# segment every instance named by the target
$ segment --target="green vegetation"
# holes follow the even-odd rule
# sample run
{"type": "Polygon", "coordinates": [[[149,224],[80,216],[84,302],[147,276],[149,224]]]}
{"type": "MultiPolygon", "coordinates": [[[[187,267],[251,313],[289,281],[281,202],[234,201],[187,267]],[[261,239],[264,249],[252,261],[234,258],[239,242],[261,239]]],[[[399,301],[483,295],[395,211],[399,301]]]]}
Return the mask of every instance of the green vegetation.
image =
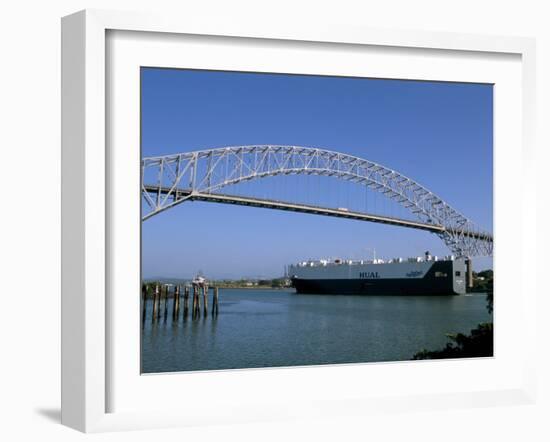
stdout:
{"type": "Polygon", "coordinates": [[[214,285],[221,288],[233,288],[256,289],[265,289],[282,288],[286,288],[290,287],[290,281],[286,278],[262,279],[243,279],[237,280],[219,280],[211,281],[209,285],[214,285]]]}
{"type": "Polygon", "coordinates": [[[469,292],[486,293],[490,289],[488,288],[489,284],[492,284],[493,278],[493,270],[486,270],[479,272],[473,272],[473,288],[469,290],[469,292]]]}
{"type": "Polygon", "coordinates": [[[424,350],[413,355],[414,360],[427,359],[461,358],[478,357],[482,357],[493,356],[493,323],[484,323],[480,324],[467,335],[460,333],[451,335],[447,335],[452,342],[448,343],[444,349],[432,351],[424,350]]]}
{"type": "MultiPolygon", "coordinates": [[[[242,289],[282,289],[291,287],[290,280],[282,277],[281,278],[265,279],[250,279],[242,278],[238,280],[227,279],[221,280],[209,280],[207,284],[211,287],[225,288],[242,289]]],[[[163,287],[165,284],[180,285],[183,291],[183,286],[191,284],[191,280],[179,279],[168,279],[164,280],[148,280],[143,283],[146,288],[146,299],[153,299],[154,290],[156,285],[163,287]]],[[[169,297],[172,297],[173,287],[171,287],[169,293],[169,297]]]]}
{"type": "Polygon", "coordinates": [[[160,281],[148,281],[143,283],[146,289],[146,299],[153,299],[154,292],[156,284],[162,287],[162,282],[160,281]]]}
{"type": "MultiPolygon", "coordinates": [[[[467,335],[460,333],[446,335],[451,341],[443,349],[431,351],[425,349],[417,353],[413,356],[413,360],[430,359],[459,358],[480,357],[488,357],[493,356],[493,322],[480,324],[467,335]]],[[[483,280],[485,289],[487,304],[486,308],[490,315],[493,313],[493,274],[492,269],[484,272],[481,272],[477,275],[484,274],[483,278],[488,278],[483,280]]]]}

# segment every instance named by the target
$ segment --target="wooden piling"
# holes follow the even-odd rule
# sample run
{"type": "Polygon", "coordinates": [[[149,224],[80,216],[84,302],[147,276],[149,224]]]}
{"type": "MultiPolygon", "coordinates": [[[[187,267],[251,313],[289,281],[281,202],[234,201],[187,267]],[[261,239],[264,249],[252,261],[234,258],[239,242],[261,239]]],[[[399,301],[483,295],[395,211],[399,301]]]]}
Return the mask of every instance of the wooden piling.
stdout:
{"type": "Polygon", "coordinates": [[[212,315],[216,315],[217,317],[218,311],[218,287],[214,287],[213,290],[213,298],[212,311],[212,315]]]}
{"type": "Polygon", "coordinates": [[[157,302],[157,319],[160,320],[161,312],[162,308],[161,304],[162,298],[162,286],[159,285],[158,299],[157,302]]]}
{"type": "Polygon", "coordinates": [[[197,316],[197,306],[198,302],[197,297],[197,285],[195,284],[193,284],[193,293],[192,312],[192,317],[194,320],[197,316]]]}
{"type": "Polygon", "coordinates": [[[158,306],[160,297],[159,291],[159,287],[158,283],[155,287],[153,297],[153,306],[152,319],[153,321],[158,318],[159,312],[160,314],[158,306]]]}
{"type": "Polygon", "coordinates": [[[196,294],[197,298],[196,313],[197,318],[200,318],[201,314],[201,309],[200,294],[200,290],[201,290],[200,286],[197,286],[196,294]]]}
{"type": "Polygon", "coordinates": [[[174,290],[173,309],[173,319],[174,321],[178,321],[179,317],[179,308],[180,294],[179,285],[176,285],[174,290]]]}
{"type": "Polygon", "coordinates": [[[193,319],[195,318],[196,314],[196,304],[195,287],[193,284],[192,289],[193,293],[192,294],[192,304],[191,315],[193,319]]]}
{"type": "Polygon", "coordinates": [[[142,322],[145,321],[146,317],[146,304],[147,292],[147,288],[146,284],[142,284],[142,322]]]}
{"type": "Polygon", "coordinates": [[[161,300],[164,296],[164,302],[162,305],[163,309],[162,310],[162,316],[166,322],[166,303],[168,300],[168,286],[166,285],[164,285],[164,290],[160,289],[160,294],[161,300]]]}
{"type": "Polygon", "coordinates": [[[208,315],[208,287],[205,283],[203,286],[203,312],[205,319],[208,315]]]}
{"type": "Polygon", "coordinates": [[[184,308],[183,312],[184,318],[187,318],[188,314],[189,306],[189,287],[187,286],[185,286],[184,291],[184,308]]]}

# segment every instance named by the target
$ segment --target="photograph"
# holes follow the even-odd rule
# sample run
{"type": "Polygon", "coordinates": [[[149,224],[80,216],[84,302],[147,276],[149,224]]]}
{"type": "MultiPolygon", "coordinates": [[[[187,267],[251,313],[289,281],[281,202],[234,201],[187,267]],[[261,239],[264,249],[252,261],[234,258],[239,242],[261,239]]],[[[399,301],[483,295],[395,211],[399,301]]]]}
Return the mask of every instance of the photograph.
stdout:
{"type": "Polygon", "coordinates": [[[269,368],[493,357],[493,84],[257,72],[140,67],[141,284],[141,317],[141,374],[216,370],[269,368]]]}

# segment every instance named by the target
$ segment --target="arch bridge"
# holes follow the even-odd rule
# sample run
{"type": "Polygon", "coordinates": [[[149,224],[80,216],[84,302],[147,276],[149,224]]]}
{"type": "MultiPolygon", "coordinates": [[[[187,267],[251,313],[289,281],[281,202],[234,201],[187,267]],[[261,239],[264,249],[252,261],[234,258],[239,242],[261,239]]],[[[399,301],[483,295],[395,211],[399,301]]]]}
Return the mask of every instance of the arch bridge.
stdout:
{"type": "Polygon", "coordinates": [[[203,201],[268,208],[352,219],[393,225],[429,231],[439,236],[456,256],[491,256],[493,248],[493,235],[483,230],[436,195],[415,181],[394,170],[368,160],[342,153],[322,149],[296,146],[264,145],[227,147],[155,157],[143,158],[141,165],[142,220],[147,219],[186,201],[203,201]],[[328,177],[347,182],[379,195],[404,209],[411,217],[396,216],[317,203],[302,202],[293,197],[279,198],[258,197],[252,194],[236,194],[230,190],[243,183],[258,181],[271,177],[284,177],[293,175],[328,177]]]}

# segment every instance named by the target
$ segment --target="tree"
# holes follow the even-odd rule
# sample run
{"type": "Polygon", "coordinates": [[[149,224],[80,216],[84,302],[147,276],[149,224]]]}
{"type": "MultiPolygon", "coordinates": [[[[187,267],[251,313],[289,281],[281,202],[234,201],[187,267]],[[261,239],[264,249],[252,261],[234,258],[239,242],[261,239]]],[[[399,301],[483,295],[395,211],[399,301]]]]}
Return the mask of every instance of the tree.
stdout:
{"type": "Polygon", "coordinates": [[[486,297],[487,303],[486,309],[487,308],[489,314],[493,314],[493,279],[488,280],[487,289],[487,293],[486,297]]]}
{"type": "MultiPolygon", "coordinates": [[[[460,333],[447,335],[451,341],[442,349],[433,351],[429,351],[425,349],[417,353],[413,356],[413,360],[431,359],[456,358],[483,357],[489,357],[493,356],[494,345],[493,334],[493,322],[480,324],[467,335],[460,333]]],[[[493,309],[493,280],[488,281],[486,298],[487,302],[486,309],[492,315],[493,309]]]]}
{"type": "Polygon", "coordinates": [[[412,358],[416,360],[423,359],[464,358],[473,357],[488,357],[493,356],[493,323],[485,323],[480,324],[467,335],[460,333],[447,336],[452,342],[448,343],[444,349],[432,351],[424,350],[417,353],[412,358]]]}

